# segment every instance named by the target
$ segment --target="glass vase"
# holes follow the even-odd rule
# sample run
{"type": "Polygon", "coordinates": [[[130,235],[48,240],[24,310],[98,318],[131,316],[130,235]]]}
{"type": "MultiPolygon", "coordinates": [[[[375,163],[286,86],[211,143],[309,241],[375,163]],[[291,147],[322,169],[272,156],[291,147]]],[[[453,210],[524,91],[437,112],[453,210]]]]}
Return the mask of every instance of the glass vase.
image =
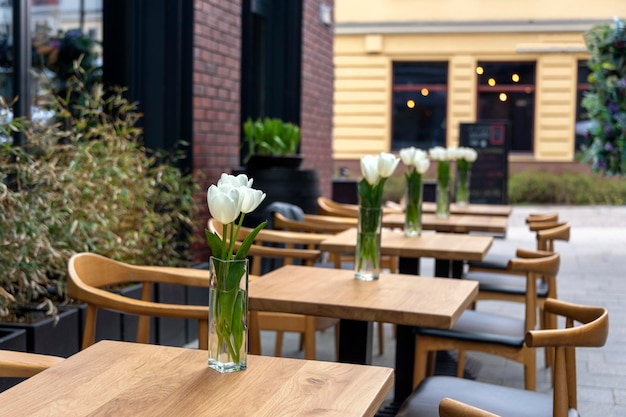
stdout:
{"type": "Polygon", "coordinates": [[[360,280],[369,281],[375,280],[379,278],[380,270],[380,261],[381,257],[380,252],[382,207],[374,208],[359,206],[357,236],[357,241],[355,257],[355,278],[360,280]]]}
{"type": "Polygon", "coordinates": [[[405,215],[404,232],[405,236],[420,236],[422,229],[422,175],[415,172],[408,175],[407,176],[405,196],[406,202],[405,215]]]}
{"type": "Polygon", "coordinates": [[[469,204],[470,188],[470,168],[467,161],[458,161],[458,165],[456,183],[456,204],[460,206],[466,206],[469,204]]]}
{"type": "Polygon", "coordinates": [[[222,373],[227,373],[245,370],[247,366],[247,337],[248,329],[247,325],[248,307],[248,260],[224,260],[211,256],[209,264],[210,275],[209,290],[209,324],[208,347],[208,364],[210,368],[222,373]]]}
{"type": "Polygon", "coordinates": [[[436,218],[448,218],[450,213],[450,161],[439,161],[438,164],[437,187],[436,196],[436,218]]]}

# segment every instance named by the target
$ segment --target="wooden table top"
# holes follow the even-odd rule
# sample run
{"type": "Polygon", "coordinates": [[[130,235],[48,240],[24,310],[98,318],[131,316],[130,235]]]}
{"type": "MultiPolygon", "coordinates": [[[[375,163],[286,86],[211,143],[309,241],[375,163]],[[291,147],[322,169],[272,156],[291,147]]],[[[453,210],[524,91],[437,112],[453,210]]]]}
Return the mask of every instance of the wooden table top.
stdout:
{"type": "MultiPolygon", "coordinates": [[[[479,232],[505,234],[507,228],[508,218],[503,216],[492,216],[459,214],[451,214],[447,219],[439,218],[433,213],[422,213],[422,226],[424,230],[432,230],[440,232],[460,233],[479,232]]],[[[384,227],[403,228],[405,219],[405,213],[384,214],[382,220],[384,227]]]]}
{"type": "Polygon", "coordinates": [[[354,271],[348,270],[288,265],[275,270],[249,283],[249,309],[256,311],[267,311],[302,314],[353,320],[386,322],[404,325],[450,328],[474,298],[479,289],[475,281],[425,277],[412,275],[381,273],[378,280],[370,281],[362,281],[354,279],[354,271]]]}
{"type": "MultiPolygon", "coordinates": [[[[476,204],[472,203],[465,206],[460,206],[454,203],[450,204],[450,214],[466,214],[488,216],[503,216],[507,217],[511,215],[512,211],[512,205],[480,204],[476,204]]],[[[423,202],[422,207],[424,212],[434,213],[436,209],[436,203],[432,202],[423,202]]]]}
{"type": "Polygon", "coordinates": [[[298,415],[351,416],[373,416],[379,408],[393,384],[393,369],[382,367],[248,355],[248,370],[229,374],[220,374],[207,367],[207,351],[125,342],[102,341],[0,394],[0,416],[101,416],[294,416],[298,415]]]}
{"type": "MultiPolygon", "coordinates": [[[[493,236],[480,236],[464,234],[436,233],[424,233],[416,237],[405,237],[402,231],[383,229],[381,237],[381,254],[411,258],[428,257],[440,259],[463,261],[468,260],[479,261],[483,259],[493,242],[493,236]]],[[[355,251],[357,236],[356,228],[352,228],[328,238],[320,244],[320,250],[337,253],[350,253],[355,251]]]]}

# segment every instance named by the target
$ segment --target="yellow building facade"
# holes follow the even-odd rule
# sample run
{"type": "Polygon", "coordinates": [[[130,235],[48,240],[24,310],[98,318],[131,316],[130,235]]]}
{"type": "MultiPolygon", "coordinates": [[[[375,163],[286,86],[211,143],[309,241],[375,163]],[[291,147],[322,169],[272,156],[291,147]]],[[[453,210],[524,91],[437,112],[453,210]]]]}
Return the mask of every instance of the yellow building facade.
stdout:
{"type": "Polygon", "coordinates": [[[333,153],[336,167],[367,154],[392,151],[408,145],[420,146],[419,135],[426,132],[430,139],[422,144],[456,146],[459,141],[459,125],[497,117],[503,119],[513,116],[511,127],[519,143],[509,153],[509,161],[546,162],[566,162],[573,161],[576,149],[575,129],[580,117],[579,103],[581,90],[581,68],[589,57],[582,34],[595,25],[626,17],[626,0],[597,0],[593,2],[574,0],[527,0],[520,2],[493,0],[336,0],[334,58],[335,72],[333,153]],[[421,116],[410,112],[419,100],[438,90],[444,106],[434,128],[425,131],[418,118],[433,118],[432,111],[424,103],[421,116]],[[411,74],[425,74],[435,80],[438,72],[444,74],[443,81],[411,80],[411,74]],[[529,73],[520,77],[516,68],[529,73]],[[499,75],[491,77],[487,73],[492,70],[499,75]],[[506,69],[509,79],[501,81],[506,69]],[[509,110],[498,111],[500,105],[509,110]]]}

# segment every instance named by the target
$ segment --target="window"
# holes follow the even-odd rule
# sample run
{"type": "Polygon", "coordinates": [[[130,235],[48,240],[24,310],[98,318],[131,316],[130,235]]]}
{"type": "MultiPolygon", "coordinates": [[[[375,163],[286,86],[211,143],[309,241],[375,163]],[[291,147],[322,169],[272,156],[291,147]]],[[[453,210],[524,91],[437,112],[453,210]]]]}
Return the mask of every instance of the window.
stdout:
{"type": "Polygon", "coordinates": [[[589,91],[588,77],[591,72],[587,65],[587,61],[578,61],[577,88],[576,113],[575,138],[575,151],[579,151],[582,150],[582,146],[586,141],[586,134],[590,127],[591,122],[588,117],[587,112],[581,105],[585,92],[589,91]]]}
{"type": "Polygon", "coordinates": [[[392,149],[396,150],[410,146],[426,149],[435,146],[445,146],[446,130],[447,90],[448,66],[447,62],[412,62],[408,63],[394,63],[393,68],[392,117],[392,149]]]}
{"type": "Polygon", "coordinates": [[[510,150],[514,152],[533,152],[534,123],[535,63],[514,62],[508,63],[478,62],[476,69],[478,84],[478,103],[477,116],[478,120],[503,120],[509,123],[511,143],[510,150]]]}

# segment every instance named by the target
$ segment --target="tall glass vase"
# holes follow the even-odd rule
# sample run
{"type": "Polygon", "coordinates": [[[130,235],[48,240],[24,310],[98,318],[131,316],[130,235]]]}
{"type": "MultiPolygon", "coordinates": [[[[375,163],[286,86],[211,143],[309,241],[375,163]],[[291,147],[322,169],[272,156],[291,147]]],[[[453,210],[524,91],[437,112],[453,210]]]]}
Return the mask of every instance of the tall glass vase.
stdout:
{"type": "Polygon", "coordinates": [[[211,256],[209,264],[210,273],[209,294],[209,311],[208,364],[210,368],[222,373],[226,373],[245,370],[247,366],[247,346],[248,284],[248,260],[224,260],[211,256]]]}
{"type": "Polygon", "coordinates": [[[379,278],[380,270],[380,261],[381,257],[380,252],[382,207],[378,207],[374,208],[359,206],[357,241],[355,257],[355,278],[360,280],[369,281],[375,280],[379,278]]]}
{"type": "Polygon", "coordinates": [[[438,172],[437,179],[436,204],[436,217],[441,218],[448,218],[450,213],[450,161],[439,161],[437,171],[438,172]]]}
{"type": "Polygon", "coordinates": [[[470,168],[467,161],[458,161],[458,165],[456,183],[457,186],[456,191],[456,204],[460,206],[466,206],[469,204],[470,188],[470,168]]]}
{"type": "Polygon", "coordinates": [[[405,236],[420,236],[422,229],[422,175],[416,172],[412,172],[406,176],[406,190],[405,194],[406,202],[404,232],[405,236]]]}

